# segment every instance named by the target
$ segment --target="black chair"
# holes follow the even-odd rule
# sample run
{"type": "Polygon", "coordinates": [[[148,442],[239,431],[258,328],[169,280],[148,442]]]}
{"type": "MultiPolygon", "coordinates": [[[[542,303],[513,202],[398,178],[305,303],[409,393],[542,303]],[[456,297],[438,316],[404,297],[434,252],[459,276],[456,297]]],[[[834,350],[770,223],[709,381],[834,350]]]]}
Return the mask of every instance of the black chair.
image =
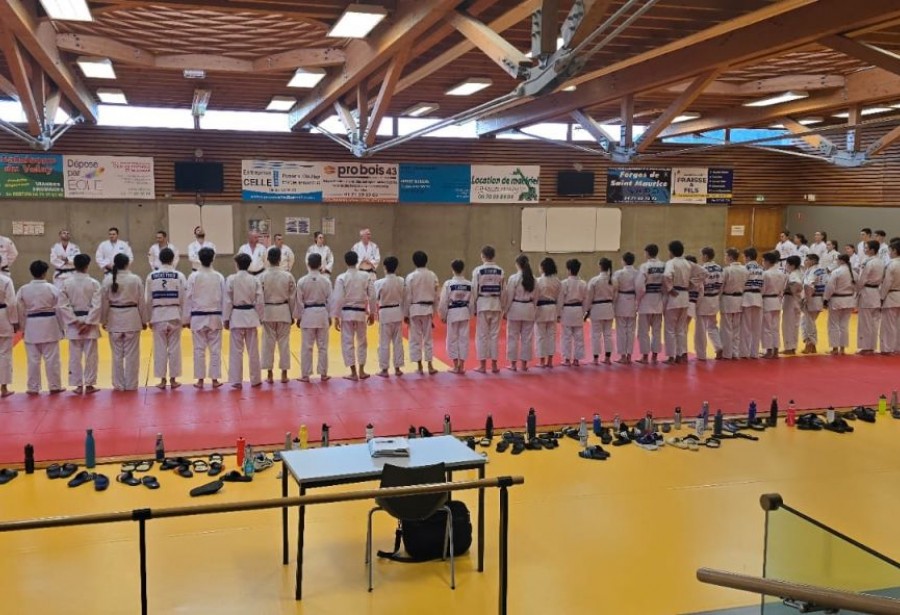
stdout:
{"type": "MultiPolygon", "coordinates": [[[[366,563],[368,567],[369,591],[373,591],[372,548],[372,519],[375,512],[382,510],[399,520],[417,521],[425,519],[442,510],[447,513],[444,554],[443,559],[449,554],[451,577],[450,583],[451,589],[455,589],[455,571],[453,547],[453,533],[452,512],[447,503],[449,499],[449,492],[441,492],[409,496],[376,498],[377,506],[369,511],[368,520],[366,552],[366,563]]],[[[399,487],[442,483],[446,482],[446,470],[444,462],[432,465],[413,467],[404,467],[388,464],[384,464],[380,488],[399,487]]]]}

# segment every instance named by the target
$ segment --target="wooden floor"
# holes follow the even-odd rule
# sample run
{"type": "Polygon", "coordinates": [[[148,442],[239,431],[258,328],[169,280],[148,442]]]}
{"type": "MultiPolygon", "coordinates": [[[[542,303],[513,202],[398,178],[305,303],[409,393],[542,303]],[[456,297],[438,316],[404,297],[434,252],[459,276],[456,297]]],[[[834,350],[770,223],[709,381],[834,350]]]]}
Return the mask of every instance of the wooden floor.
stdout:
{"type": "MultiPolygon", "coordinates": [[[[900,421],[881,416],[875,425],[855,423],[856,433],[804,432],[782,426],[761,434],[760,442],[726,441],[721,449],[690,452],[667,447],[652,453],[634,447],[614,448],[608,462],[581,460],[576,454],[577,444],[567,439],[557,450],[489,454],[488,476],[522,474],[527,484],[511,489],[510,614],[532,614],[594,612],[643,615],[689,613],[754,604],[755,596],[702,585],[693,578],[697,567],[708,566],[750,574],[761,573],[764,515],[757,502],[761,493],[780,492],[787,503],[896,558],[900,557],[900,532],[896,532],[900,477],[900,421]]],[[[281,566],[279,511],[150,521],[148,530],[150,613],[370,614],[426,613],[430,615],[497,612],[497,493],[487,495],[486,571],[477,574],[472,553],[458,559],[456,591],[448,589],[448,568],[441,562],[415,565],[377,562],[374,593],[367,593],[363,557],[367,502],[322,506],[308,511],[305,598],[300,604],[293,601],[294,556],[289,566],[281,566]]],[[[138,612],[137,525],[125,524],[0,534],[0,590],[4,615],[43,613],[113,614],[138,612]]],[[[155,471],[163,487],[156,491],[113,483],[107,492],[96,493],[90,484],[73,489],[40,473],[20,477],[0,488],[1,520],[196,504],[186,493],[204,480],[155,471]]],[[[243,484],[228,483],[220,494],[201,500],[207,504],[279,496],[278,466],[243,484]]],[[[391,547],[394,527],[385,516],[376,523],[376,549],[391,547]]],[[[113,478],[118,466],[98,468],[113,478]]],[[[473,510],[476,498],[465,496],[473,510]]]]}

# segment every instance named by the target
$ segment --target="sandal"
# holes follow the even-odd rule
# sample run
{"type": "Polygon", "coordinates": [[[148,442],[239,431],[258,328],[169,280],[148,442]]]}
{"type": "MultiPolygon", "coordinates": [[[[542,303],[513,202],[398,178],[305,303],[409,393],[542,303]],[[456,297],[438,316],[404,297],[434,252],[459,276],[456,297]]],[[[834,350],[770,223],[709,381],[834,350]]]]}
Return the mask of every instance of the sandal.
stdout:
{"type": "Polygon", "coordinates": [[[594,445],[586,448],[578,453],[580,457],[587,459],[602,460],[608,459],[611,455],[608,451],[606,451],[599,445],[594,445]]]}
{"type": "Polygon", "coordinates": [[[216,476],[223,471],[224,467],[223,463],[216,461],[212,461],[209,465],[208,476],[216,476]]]}
{"type": "Polygon", "coordinates": [[[223,463],[224,459],[223,455],[219,453],[213,453],[209,455],[209,460],[211,463],[214,462],[223,463]]]}
{"type": "Polygon", "coordinates": [[[56,479],[60,478],[61,466],[57,463],[53,463],[46,468],[46,472],[49,479],[56,479]]]}
{"type": "Polygon", "coordinates": [[[135,472],[147,472],[152,468],[154,464],[154,460],[143,460],[138,463],[135,468],[135,472]]]}
{"type": "Polygon", "coordinates": [[[667,444],[679,449],[688,450],[689,446],[683,438],[679,437],[671,437],[666,440],[667,444]]]}
{"type": "Polygon", "coordinates": [[[77,474],[71,479],[67,483],[69,487],[76,487],[93,480],[94,476],[93,474],[87,471],[82,471],[77,474]]]}
{"type": "Polygon", "coordinates": [[[504,438],[500,440],[497,444],[495,449],[497,453],[502,453],[506,451],[510,445],[510,441],[504,438]]]}
{"type": "Polygon", "coordinates": [[[181,458],[167,458],[160,464],[160,469],[165,470],[170,470],[178,468],[181,465],[183,465],[181,458]]]}
{"type": "Polygon", "coordinates": [[[64,463],[60,469],[59,478],[68,478],[77,472],[78,468],[77,464],[71,463],[64,463]]]}
{"type": "Polygon", "coordinates": [[[258,453],[255,457],[253,461],[255,471],[262,471],[268,469],[274,465],[274,461],[270,458],[264,453],[258,453]]]}
{"type": "Polygon", "coordinates": [[[515,440],[512,445],[512,449],[511,454],[516,455],[520,454],[525,448],[525,443],[520,440],[515,440]]]}
{"type": "Polygon", "coordinates": [[[117,476],[116,481],[130,486],[136,486],[141,484],[141,480],[133,476],[132,472],[122,472],[117,476]]]}
{"type": "Polygon", "coordinates": [[[141,478],[139,483],[142,484],[146,487],[152,490],[158,489],[160,488],[160,484],[155,476],[148,475],[141,478]]]}
{"type": "Polygon", "coordinates": [[[184,478],[193,478],[193,473],[190,465],[180,465],[175,471],[175,473],[184,478]]]}
{"type": "Polygon", "coordinates": [[[11,469],[5,468],[0,471],[0,485],[8,483],[14,479],[18,476],[18,471],[11,469]]]}
{"type": "Polygon", "coordinates": [[[207,461],[203,460],[193,460],[192,465],[193,471],[199,473],[205,473],[209,471],[211,465],[207,461]]]}
{"type": "Polygon", "coordinates": [[[721,448],[721,440],[713,437],[708,437],[704,442],[705,446],[712,448],[721,448]]]}
{"type": "Polygon", "coordinates": [[[216,493],[221,490],[224,484],[221,480],[216,480],[203,485],[196,487],[189,492],[192,497],[196,497],[206,495],[211,495],[216,493]]]}
{"type": "Polygon", "coordinates": [[[252,482],[253,478],[252,476],[247,476],[243,475],[236,470],[232,470],[222,476],[219,480],[226,482],[252,482]]]}
{"type": "Polygon", "coordinates": [[[108,488],[110,483],[109,479],[106,475],[98,473],[94,475],[94,486],[96,491],[104,491],[108,488]]]}

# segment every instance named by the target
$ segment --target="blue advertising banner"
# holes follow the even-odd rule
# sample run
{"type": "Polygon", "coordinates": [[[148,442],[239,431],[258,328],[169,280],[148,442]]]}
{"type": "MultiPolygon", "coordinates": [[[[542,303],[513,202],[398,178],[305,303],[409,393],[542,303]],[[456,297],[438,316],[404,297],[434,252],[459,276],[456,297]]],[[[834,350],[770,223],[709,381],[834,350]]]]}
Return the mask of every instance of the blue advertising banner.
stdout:
{"type": "Polygon", "coordinates": [[[607,172],[607,203],[669,203],[671,191],[671,169],[653,168],[609,168],[607,172]]]}
{"type": "Polygon", "coordinates": [[[732,204],[733,190],[734,173],[733,169],[711,168],[708,171],[707,198],[706,202],[710,204],[732,204]]]}
{"type": "Polygon", "coordinates": [[[0,153],[0,198],[64,198],[63,161],[63,156],[55,154],[33,153],[0,153]]]}
{"type": "Polygon", "coordinates": [[[404,203],[451,203],[466,204],[470,203],[471,185],[471,165],[436,164],[432,165],[422,164],[400,164],[399,179],[399,202],[404,203]]]}

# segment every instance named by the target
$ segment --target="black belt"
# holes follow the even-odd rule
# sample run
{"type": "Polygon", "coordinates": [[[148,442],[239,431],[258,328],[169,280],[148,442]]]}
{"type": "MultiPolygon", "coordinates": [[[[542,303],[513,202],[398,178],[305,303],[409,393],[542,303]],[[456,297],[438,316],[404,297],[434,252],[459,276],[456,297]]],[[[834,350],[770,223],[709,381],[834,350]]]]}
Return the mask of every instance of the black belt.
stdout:
{"type": "Polygon", "coordinates": [[[366,308],[360,307],[349,306],[345,306],[341,309],[347,311],[366,312],[366,308]]]}
{"type": "Polygon", "coordinates": [[[479,294],[478,297],[493,298],[498,298],[501,296],[498,294],[479,294]]]}
{"type": "Polygon", "coordinates": [[[250,310],[255,309],[255,305],[236,305],[232,307],[235,310],[250,310]]]}
{"type": "Polygon", "coordinates": [[[564,307],[582,307],[584,303],[580,302],[566,302],[568,303],[564,303],[564,307]]]}
{"type": "Polygon", "coordinates": [[[833,294],[832,293],[831,297],[852,297],[855,295],[853,294],[835,294],[837,293],[833,294]]]}
{"type": "Polygon", "coordinates": [[[881,285],[879,284],[864,284],[865,288],[880,288],[881,285]]]}
{"type": "Polygon", "coordinates": [[[617,292],[619,293],[617,294],[628,295],[632,295],[636,294],[634,290],[628,291],[621,290],[617,292]]]}
{"type": "Polygon", "coordinates": [[[28,314],[27,315],[28,318],[47,317],[52,317],[56,316],[56,311],[43,311],[45,312],[40,312],[28,314]]]}
{"type": "Polygon", "coordinates": [[[709,294],[704,293],[704,298],[707,297],[716,297],[721,293],[709,294]]]}
{"type": "Polygon", "coordinates": [[[71,268],[67,269],[57,269],[54,276],[58,276],[65,273],[69,273],[75,271],[75,269],[74,268],[71,268]]]}
{"type": "Polygon", "coordinates": [[[381,309],[385,309],[398,308],[401,306],[398,304],[390,304],[388,305],[382,305],[378,308],[381,309]]]}
{"type": "Polygon", "coordinates": [[[449,304],[449,309],[452,309],[465,308],[469,307],[469,302],[467,301],[454,301],[449,304]]]}
{"type": "Polygon", "coordinates": [[[158,304],[156,305],[152,305],[152,309],[162,308],[169,307],[181,307],[177,304],[158,304]]]}
{"type": "Polygon", "coordinates": [[[112,308],[123,309],[136,308],[139,306],[136,304],[110,304],[109,308],[110,307],[112,308]]]}
{"type": "Polygon", "coordinates": [[[678,286],[674,286],[673,289],[679,291],[686,291],[687,289],[686,287],[678,286]]]}
{"type": "Polygon", "coordinates": [[[543,300],[538,300],[536,305],[539,307],[549,305],[555,305],[557,302],[553,300],[541,299],[543,300]]]}
{"type": "Polygon", "coordinates": [[[198,316],[221,316],[223,312],[219,311],[191,311],[191,317],[198,316]]]}
{"type": "Polygon", "coordinates": [[[761,293],[761,290],[759,289],[746,289],[742,292],[747,293],[761,293]]]}
{"type": "Polygon", "coordinates": [[[74,315],[77,316],[87,316],[89,312],[86,310],[74,310],[74,315]]]}
{"type": "Polygon", "coordinates": [[[247,270],[249,271],[247,272],[255,276],[260,275],[263,271],[264,270],[254,271],[256,272],[247,270]]]}
{"type": "Polygon", "coordinates": [[[192,268],[192,272],[195,272],[199,270],[195,268],[192,268]]]}
{"type": "Polygon", "coordinates": [[[5,309],[7,308],[7,304],[3,303],[1,304],[0,305],[0,309],[5,309]]]}
{"type": "Polygon", "coordinates": [[[778,297],[781,295],[775,294],[762,294],[763,298],[773,298],[778,297]]]}
{"type": "Polygon", "coordinates": [[[265,305],[272,306],[285,305],[289,304],[289,301],[282,301],[284,302],[280,302],[274,303],[266,302],[265,305]]]}
{"type": "Polygon", "coordinates": [[[592,301],[592,305],[603,304],[611,303],[613,301],[611,300],[594,300],[596,301],[592,301]]]}
{"type": "Polygon", "coordinates": [[[325,308],[327,304],[321,303],[317,303],[313,304],[304,304],[304,308],[325,308]]]}
{"type": "Polygon", "coordinates": [[[661,289],[652,289],[654,290],[647,289],[646,291],[645,289],[645,294],[657,294],[661,293],[661,289]]]}
{"type": "Polygon", "coordinates": [[[725,296],[736,297],[740,297],[744,294],[740,292],[736,292],[738,293],[721,293],[724,294],[725,296]]]}
{"type": "Polygon", "coordinates": [[[435,303],[432,301],[418,301],[413,303],[415,305],[432,305],[435,303]]]}
{"type": "Polygon", "coordinates": [[[513,302],[518,303],[533,303],[533,300],[520,300],[514,299],[513,302]]]}

